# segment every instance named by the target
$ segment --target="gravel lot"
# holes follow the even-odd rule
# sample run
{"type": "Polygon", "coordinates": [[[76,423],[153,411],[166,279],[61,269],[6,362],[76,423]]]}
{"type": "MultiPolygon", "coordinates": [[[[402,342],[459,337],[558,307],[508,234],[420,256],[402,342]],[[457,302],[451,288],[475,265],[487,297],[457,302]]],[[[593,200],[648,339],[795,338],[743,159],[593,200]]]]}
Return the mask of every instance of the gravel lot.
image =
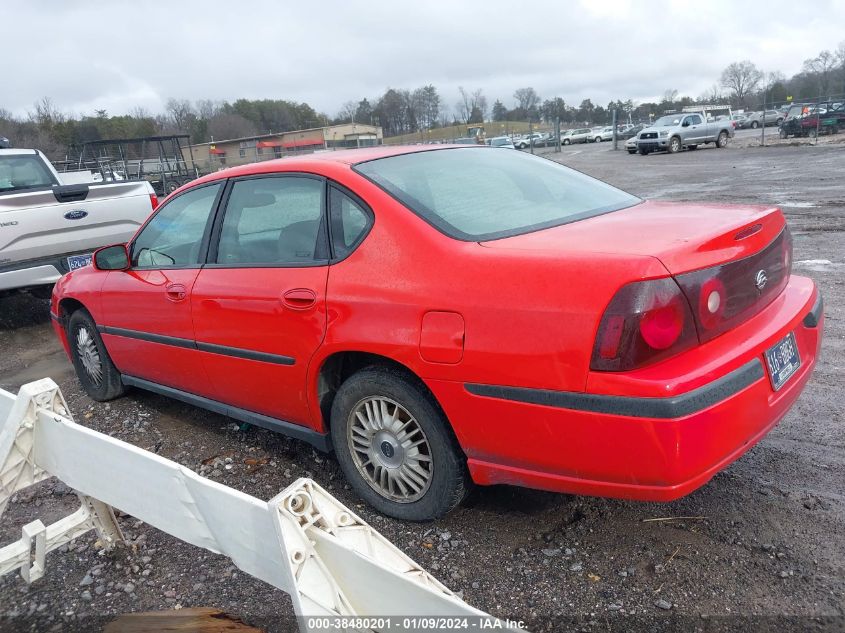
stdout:
{"type": "MultiPolygon", "coordinates": [[[[505,487],[478,489],[464,506],[435,524],[413,524],[387,519],[362,506],[345,485],[335,462],[298,443],[255,428],[244,432],[223,417],[137,390],[121,400],[99,405],[83,395],[50,328],[46,302],[23,296],[0,299],[0,387],[14,390],[29,381],[49,375],[59,383],[78,422],[163,455],[257,497],[270,498],[298,476],[313,477],[474,606],[499,616],[524,620],[530,630],[760,630],[845,631],[845,432],[843,428],[843,306],[845,261],[845,148],[839,142],[808,146],[741,147],[739,141],[727,149],[641,156],[612,151],[609,143],[572,147],[548,156],[642,196],[661,199],[778,204],[786,211],[795,241],[795,272],[813,277],[824,291],[827,319],[823,353],[812,381],[792,411],[759,445],[700,490],[668,505],[560,495],[505,487]],[[243,460],[267,457],[267,465],[252,473],[243,460]],[[691,519],[646,521],[670,517],[695,517],[691,519]]],[[[269,631],[295,630],[288,597],[235,569],[227,559],[190,547],[126,515],[119,519],[131,546],[107,557],[95,550],[93,535],[78,539],[69,552],[49,555],[46,577],[27,588],[16,574],[0,579],[0,627],[4,630],[99,630],[116,613],[195,606],[215,606],[269,631]]],[[[50,480],[17,495],[0,524],[0,544],[19,538],[21,525],[37,517],[49,522],[74,509],[75,497],[64,485],[50,480]]]]}

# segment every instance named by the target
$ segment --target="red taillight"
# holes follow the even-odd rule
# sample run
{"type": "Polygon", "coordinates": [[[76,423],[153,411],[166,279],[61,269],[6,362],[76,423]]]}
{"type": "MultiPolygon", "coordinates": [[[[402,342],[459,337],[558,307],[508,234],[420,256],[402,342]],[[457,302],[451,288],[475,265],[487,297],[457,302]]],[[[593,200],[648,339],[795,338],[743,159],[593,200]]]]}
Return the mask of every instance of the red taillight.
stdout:
{"type": "Polygon", "coordinates": [[[149,195],[152,208],[152,211],[156,209],[159,203],[158,199],[155,193],[149,195]]]}
{"type": "Polygon", "coordinates": [[[620,371],[633,369],[676,354],[697,344],[697,338],[690,309],[680,289],[672,278],[665,278],[631,283],[619,290],[606,310],[600,323],[591,362],[591,369],[603,371],[620,371]]]}
{"type": "Polygon", "coordinates": [[[760,311],[779,295],[788,282],[791,269],[791,236],[787,227],[781,234],[763,250],[746,258],[706,269],[678,275],[676,279],[688,300],[695,309],[696,324],[700,342],[704,343],[731,329],[760,311]]]}

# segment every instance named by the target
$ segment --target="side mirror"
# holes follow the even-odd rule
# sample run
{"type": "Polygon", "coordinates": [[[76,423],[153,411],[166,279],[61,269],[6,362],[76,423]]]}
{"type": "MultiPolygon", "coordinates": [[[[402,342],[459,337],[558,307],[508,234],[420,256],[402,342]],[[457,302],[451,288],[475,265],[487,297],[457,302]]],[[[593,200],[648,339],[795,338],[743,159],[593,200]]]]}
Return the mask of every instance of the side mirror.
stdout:
{"type": "Polygon", "coordinates": [[[117,270],[127,270],[129,267],[129,254],[126,244],[117,244],[101,248],[95,251],[93,255],[93,262],[95,269],[104,271],[117,270]]]}

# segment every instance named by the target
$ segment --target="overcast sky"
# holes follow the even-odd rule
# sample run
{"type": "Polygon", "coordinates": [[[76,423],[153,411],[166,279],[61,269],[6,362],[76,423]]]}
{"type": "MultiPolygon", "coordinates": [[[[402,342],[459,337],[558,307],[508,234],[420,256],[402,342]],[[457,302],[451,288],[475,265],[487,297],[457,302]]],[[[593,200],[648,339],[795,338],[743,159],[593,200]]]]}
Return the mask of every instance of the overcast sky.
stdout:
{"type": "Polygon", "coordinates": [[[318,110],[334,116],[345,101],[378,97],[387,87],[413,88],[432,82],[439,90],[444,104],[451,108],[458,101],[458,86],[483,89],[490,105],[498,98],[511,108],[514,89],[532,85],[543,99],[558,96],[575,106],[588,97],[602,106],[612,99],[652,100],[671,87],[695,98],[714,86],[725,65],[748,58],[765,71],[780,71],[789,76],[800,70],[803,60],[845,41],[845,0],[765,0],[734,2],[727,0],[567,0],[538,2],[437,0],[298,1],[206,0],[137,1],[2,0],[2,53],[0,64],[0,107],[23,116],[41,96],[50,96],[61,111],[89,115],[99,108],[118,115],[141,107],[158,114],[169,97],[195,99],[280,98],[307,102],[318,110]]]}

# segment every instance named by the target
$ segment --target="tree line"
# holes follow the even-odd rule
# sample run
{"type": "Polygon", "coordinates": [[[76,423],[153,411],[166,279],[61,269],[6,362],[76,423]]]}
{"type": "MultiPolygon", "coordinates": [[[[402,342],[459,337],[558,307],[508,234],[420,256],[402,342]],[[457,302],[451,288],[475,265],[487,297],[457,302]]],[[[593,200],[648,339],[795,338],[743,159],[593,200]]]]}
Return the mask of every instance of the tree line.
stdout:
{"type": "Polygon", "coordinates": [[[666,110],[707,103],[730,103],[734,108],[762,109],[764,104],[782,104],[790,99],[798,101],[845,94],[845,45],[844,41],[833,51],[825,50],[804,62],[801,71],[787,79],[781,72],[765,73],[749,60],[737,61],[727,66],[711,89],[695,98],[667,88],[659,102],[636,103],[630,99],[611,100],[605,107],[585,98],[576,106],[557,96],[543,99],[533,87],[517,88],[509,99],[496,98],[491,104],[482,90],[459,87],[456,100],[450,104],[431,83],[415,89],[387,88],[381,96],[347,101],[335,116],[319,112],[307,103],[276,99],[226,101],[169,99],[162,113],[152,114],[140,107],[127,115],[110,115],[104,109],[83,115],[64,114],[49,97],[41,99],[25,117],[16,117],[0,106],[0,135],[10,138],[16,147],[38,147],[55,159],[63,156],[67,147],[87,141],[180,133],[188,133],[193,143],[253,136],[340,123],[361,123],[381,126],[387,137],[450,125],[508,121],[562,122],[567,125],[608,124],[615,109],[626,118],[646,120],[666,110]]]}

